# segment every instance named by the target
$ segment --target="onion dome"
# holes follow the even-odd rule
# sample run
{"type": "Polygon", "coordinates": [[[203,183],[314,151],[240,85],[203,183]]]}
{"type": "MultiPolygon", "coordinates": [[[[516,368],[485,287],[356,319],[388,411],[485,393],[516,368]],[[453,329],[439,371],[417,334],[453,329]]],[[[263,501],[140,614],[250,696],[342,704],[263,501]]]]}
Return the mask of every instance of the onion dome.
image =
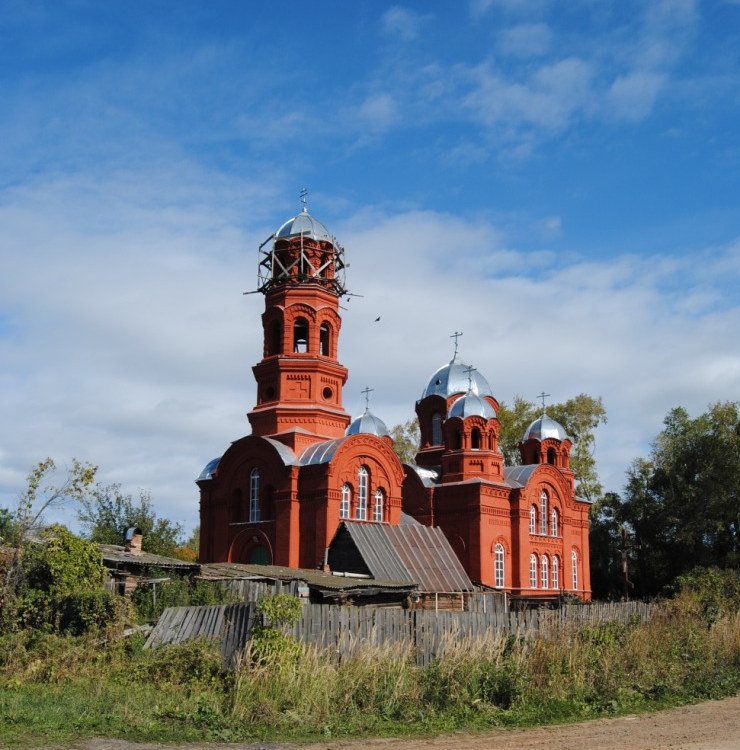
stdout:
{"type": "Polygon", "coordinates": [[[217,468],[219,464],[221,456],[210,461],[204,468],[198,477],[196,481],[208,480],[212,479],[215,474],[217,468]]]}
{"type": "Polygon", "coordinates": [[[486,400],[471,390],[469,390],[465,395],[458,398],[451,405],[447,415],[448,418],[456,417],[460,417],[464,419],[471,416],[480,416],[486,419],[491,419],[496,417],[496,413],[494,407],[486,400]]]}
{"type": "Polygon", "coordinates": [[[465,393],[470,390],[474,394],[481,396],[493,396],[491,388],[486,379],[477,370],[472,370],[469,378],[468,371],[468,365],[462,361],[455,355],[451,361],[437,370],[432,376],[422,394],[422,399],[432,395],[440,395],[446,398],[457,393],[465,393]]]}
{"type": "Polygon", "coordinates": [[[548,439],[555,439],[561,441],[565,440],[569,438],[564,428],[556,421],[545,414],[531,423],[527,429],[521,442],[525,442],[530,439],[535,439],[541,441],[548,439]]]}
{"type": "Polygon", "coordinates": [[[381,437],[390,435],[384,422],[373,414],[367,407],[365,411],[362,415],[355,418],[345,430],[345,435],[348,436],[361,433],[372,434],[381,437]]]}
{"type": "Polygon", "coordinates": [[[332,236],[323,224],[311,216],[304,207],[302,211],[298,215],[284,223],[278,230],[275,235],[275,240],[284,239],[288,239],[298,236],[302,236],[319,241],[333,242],[332,236]]]}

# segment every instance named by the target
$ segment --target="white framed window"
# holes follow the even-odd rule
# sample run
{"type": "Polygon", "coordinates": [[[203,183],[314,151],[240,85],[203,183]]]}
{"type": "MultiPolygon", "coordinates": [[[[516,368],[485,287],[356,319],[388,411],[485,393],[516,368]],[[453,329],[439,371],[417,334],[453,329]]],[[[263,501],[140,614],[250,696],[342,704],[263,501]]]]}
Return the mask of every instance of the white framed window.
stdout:
{"type": "Polygon", "coordinates": [[[442,417],[440,413],[434,413],[432,417],[432,445],[440,445],[443,443],[442,422],[442,417]]]}
{"type": "Polygon", "coordinates": [[[250,509],[249,518],[250,522],[260,522],[259,485],[259,470],[255,467],[250,474],[250,509]]]}
{"type": "Polygon", "coordinates": [[[572,580],[573,590],[576,591],[578,590],[578,555],[575,549],[571,552],[572,572],[572,580]]]}
{"type": "Polygon", "coordinates": [[[350,518],[351,496],[351,489],[350,485],[345,483],[342,488],[340,508],[340,518],[350,518]]]}
{"type": "Polygon", "coordinates": [[[384,494],[382,489],[377,489],[374,496],[373,515],[373,521],[379,523],[383,521],[384,507],[384,494]]]}
{"type": "Polygon", "coordinates": [[[560,589],[559,578],[559,559],[557,556],[553,556],[552,565],[552,589],[560,589]]]}
{"type": "Polygon", "coordinates": [[[505,567],[504,548],[502,544],[497,544],[495,548],[494,570],[495,578],[495,588],[503,588],[505,584],[505,567]]]}
{"type": "Polygon", "coordinates": [[[535,505],[530,506],[529,532],[531,534],[535,534],[537,527],[537,509],[535,505]]]}
{"type": "Polygon", "coordinates": [[[559,530],[559,519],[558,510],[554,507],[551,512],[551,535],[555,537],[558,536],[559,530]]]}
{"type": "Polygon", "coordinates": [[[357,520],[367,520],[368,483],[368,471],[365,466],[361,466],[358,471],[358,487],[356,512],[355,516],[357,520]]]}
{"type": "Polygon", "coordinates": [[[547,535],[547,527],[548,511],[547,513],[548,497],[547,492],[543,490],[540,497],[540,535],[547,535]]]}
{"type": "Polygon", "coordinates": [[[547,555],[542,555],[541,560],[541,588],[545,589],[549,588],[549,563],[547,555]]]}
{"type": "Polygon", "coordinates": [[[530,557],[530,584],[531,588],[537,588],[537,557],[534,553],[530,557]]]}

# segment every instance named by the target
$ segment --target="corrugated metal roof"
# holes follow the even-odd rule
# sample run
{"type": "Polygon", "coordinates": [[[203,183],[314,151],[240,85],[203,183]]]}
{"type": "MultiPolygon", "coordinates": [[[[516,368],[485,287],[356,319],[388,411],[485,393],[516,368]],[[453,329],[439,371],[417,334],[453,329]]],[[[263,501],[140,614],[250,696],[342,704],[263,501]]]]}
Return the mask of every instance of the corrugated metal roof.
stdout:
{"type": "Polygon", "coordinates": [[[310,465],[326,463],[332,459],[338,448],[348,437],[343,437],[314,444],[306,448],[300,455],[296,462],[301,465],[310,465]]]}
{"type": "Polygon", "coordinates": [[[337,531],[337,536],[344,529],[348,532],[359,553],[373,577],[377,579],[387,579],[414,582],[409,571],[402,562],[387,532],[388,526],[384,524],[344,522],[337,531]]]}
{"type": "Polygon", "coordinates": [[[441,530],[420,525],[409,525],[391,526],[383,524],[344,522],[343,526],[349,533],[364,561],[374,578],[390,578],[396,580],[407,580],[417,583],[421,592],[454,592],[475,590],[473,585],[441,530]]]}
{"type": "Polygon", "coordinates": [[[473,585],[441,529],[434,527],[404,525],[387,527],[387,532],[401,560],[419,586],[421,592],[454,592],[475,590],[473,585]]]}

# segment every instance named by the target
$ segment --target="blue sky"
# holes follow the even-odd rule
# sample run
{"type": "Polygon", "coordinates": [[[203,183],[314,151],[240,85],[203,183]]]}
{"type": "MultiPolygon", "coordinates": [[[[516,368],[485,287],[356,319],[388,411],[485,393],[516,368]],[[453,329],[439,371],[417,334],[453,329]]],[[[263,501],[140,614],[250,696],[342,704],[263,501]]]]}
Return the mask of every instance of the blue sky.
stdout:
{"type": "Polygon", "coordinates": [[[694,414],[740,393],[740,2],[481,0],[466,2],[326,2],[42,2],[6,3],[0,15],[0,260],[0,421],[0,505],[12,504],[31,465],[48,454],[63,464],[74,456],[100,465],[100,480],[150,489],[159,512],[192,527],[198,515],[194,479],[204,464],[249,429],[244,416],[256,400],[250,368],[261,355],[258,296],[241,295],[256,285],[257,245],[300,208],[298,192],[306,186],[310,211],[333,231],[348,251],[348,287],[357,294],[345,312],[339,358],[351,370],[344,403],[352,414],[363,408],[362,387],[374,387],[372,407],[389,425],[408,418],[430,374],[451,356],[450,333],[462,329],[461,354],[487,377],[500,401],[544,390],[559,402],[582,392],[603,397],[610,421],[597,434],[597,459],[606,489],[619,491],[630,460],[646,452],[668,409],[683,404],[694,414]]]}

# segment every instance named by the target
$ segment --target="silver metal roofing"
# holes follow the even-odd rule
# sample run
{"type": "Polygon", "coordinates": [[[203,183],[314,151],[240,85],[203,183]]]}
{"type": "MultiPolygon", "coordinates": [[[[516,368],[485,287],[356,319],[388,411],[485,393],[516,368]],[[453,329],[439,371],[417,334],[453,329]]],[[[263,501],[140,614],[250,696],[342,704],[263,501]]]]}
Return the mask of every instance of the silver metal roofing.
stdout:
{"type": "Polygon", "coordinates": [[[284,223],[278,230],[275,236],[276,239],[285,239],[302,235],[316,240],[323,241],[333,242],[333,237],[322,223],[311,216],[304,207],[301,213],[284,223]]]}
{"type": "Polygon", "coordinates": [[[439,469],[434,469],[427,467],[422,467],[412,464],[408,464],[420,478],[424,486],[429,487],[434,486],[439,480],[440,473],[439,469]]]}
{"type": "Polygon", "coordinates": [[[300,455],[296,463],[303,465],[314,465],[330,462],[339,447],[347,438],[343,437],[316,443],[306,448],[300,455]]]}
{"type": "Polygon", "coordinates": [[[515,489],[520,489],[526,486],[532,474],[541,464],[529,464],[527,465],[504,466],[504,478],[505,484],[515,489]]]}
{"type": "Polygon", "coordinates": [[[569,438],[564,428],[556,421],[545,414],[531,423],[527,429],[521,441],[525,442],[529,439],[536,439],[541,441],[547,439],[556,439],[562,441],[569,438]]]}
{"type": "Polygon", "coordinates": [[[274,439],[266,437],[261,438],[274,447],[280,456],[286,466],[291,465],[295,463],[295,458],[293,452],[284,444],[274,439]]]}
{"type": "Polygon", "coordinates": [[[465,393],[469,390],[480,396],[493,396],[491,388],[485,377],[475,370],[471,372],[470,385],[467,371],[468,365],[455,355],[451,361],[437,370],[432,376],[422,394],[422,399],[432,395],[440,395],[446,398],[457,393],[465,393]]]}
{"type": "Polygon", "coordinates": [[[480,416],[486,419],[491,419],[496,417],[496,413],[494,407],[487,401],[475,393],[471,390],[453,402],[447,414],[448,418],[455,417],[460,417],[464,419],[470,416],[480,416]]]}
{"type": "Polygon", "coordinates": [[[220,461],[222,457],[218,457],[210,461],[204,468],[198,477],[196,481],[206,480],[210,480],[214,475],[220,461]]]}
{"type": "Polygon", "coordinates": [[[394,580],[407,580],[417,583],[421,592],[448,592],[471,591],[474,587],[441,529],[422,525],[406,524],[395,526],[380,524],[349,522],[345,521],[343,525],[349,533],[364,561],[374,578],[384,578],[394,580]]]}
{"type": "Polygon", "coordinates": [[[386,424],[379,418],[374,415],[367,407],[364,413],[353,420],[347,428],[345,432],[346,436],[362,433],[372,434],[380,437],[389,435],[386,424]]]}

